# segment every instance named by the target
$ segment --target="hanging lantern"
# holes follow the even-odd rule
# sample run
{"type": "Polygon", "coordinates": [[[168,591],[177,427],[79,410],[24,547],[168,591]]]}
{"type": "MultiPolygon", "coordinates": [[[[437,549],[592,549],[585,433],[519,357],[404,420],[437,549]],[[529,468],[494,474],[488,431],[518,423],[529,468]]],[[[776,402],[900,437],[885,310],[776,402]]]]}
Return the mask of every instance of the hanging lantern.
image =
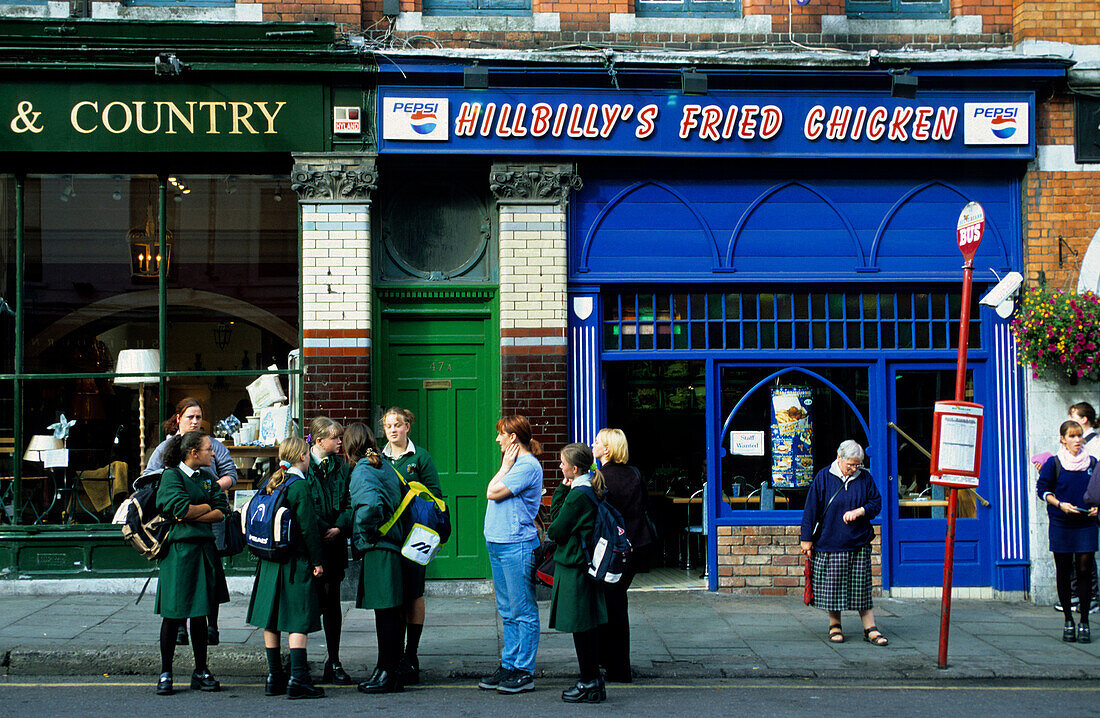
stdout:
{"type": "Polygon", "coordinates": [[[165,251],[157,252],[158,237],[157,227],[153,215],[153,210],[151,206],[147,208],[147,221],[144,228],[135,227],[130,229],[128,235],[131,263],[131,273],[133,278],[157,278],[159,274],[159,265],[162,255],[165,259],[165,268],[167,273],[170,265],[173,235],[170,229],[166,232],[165,251]]]}

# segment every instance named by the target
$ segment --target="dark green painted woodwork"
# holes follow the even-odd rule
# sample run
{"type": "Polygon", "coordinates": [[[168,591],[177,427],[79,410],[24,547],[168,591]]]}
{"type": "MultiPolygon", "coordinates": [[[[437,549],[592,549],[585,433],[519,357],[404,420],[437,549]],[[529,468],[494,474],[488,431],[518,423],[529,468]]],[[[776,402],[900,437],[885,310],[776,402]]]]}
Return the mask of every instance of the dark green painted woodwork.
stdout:
{"type": "Polygon", "coordinates": [[[490,576],[482,529],[486,503],[485,487],[499,465],[499,450],[494,441],[500,402],[499,367],[495,292],[483,290],[468,293],[469,302],[458,301],[457,292],[403,290],[388,297],[380,291],[382,308],[377,319],[376,381],[374,393],[380,406],[398,405],[412,410],[417,417],[410,436],[415,444],[424,446],[433,457],[452,516],[453,536],[427,570],[429,578],[476,579],[490,576]]]}

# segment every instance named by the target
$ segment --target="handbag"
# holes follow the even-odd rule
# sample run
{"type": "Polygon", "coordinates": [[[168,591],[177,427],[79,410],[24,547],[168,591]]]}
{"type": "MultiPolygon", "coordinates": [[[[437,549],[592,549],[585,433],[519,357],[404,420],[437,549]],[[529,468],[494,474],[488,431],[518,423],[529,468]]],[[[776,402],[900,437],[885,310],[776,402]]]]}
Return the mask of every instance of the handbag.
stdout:
{"type": "Polygon", "coordinates": [[[545,539],[534,549],[533,580],[536,584],[552,587],[553,585],[556,562],[554,556],[556,549],[556,543],[549,539],[545,539]]]}
{"type": "Polygon", "coordinates": [[[219,532],[218,526],[223,537],[220,542],[216,540],[216,554],[223,557],[233,556],[243,552],[245,545],[240,511],[232,511],[223,521],[215,525],[215,535],[216,539],[219,532]]]}
{"type": "Polygon", "coordinates": [[[805,605],[811,605],[814,598],[812,583],[812,551],[810,557],[805,558],[804,577],[804,595],[803,597],[805,605]]]}

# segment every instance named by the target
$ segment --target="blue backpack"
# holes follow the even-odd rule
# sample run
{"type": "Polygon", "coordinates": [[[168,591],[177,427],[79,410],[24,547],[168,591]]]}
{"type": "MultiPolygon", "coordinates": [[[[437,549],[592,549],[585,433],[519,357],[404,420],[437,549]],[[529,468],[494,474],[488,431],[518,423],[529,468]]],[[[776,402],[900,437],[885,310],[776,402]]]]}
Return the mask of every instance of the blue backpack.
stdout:
{"type": "Polygon", "coordinates": [[[575,488],[586,496],[598,508],[591,536],[584,541],[584,548],[589,559],[588,575],[593,581],[611,584],[618,583],[626,566],[632,546],[626,536],[625,524],[620,513],[606,501],[598,499],[594,491],[589,486],[579,486],[575,488]]]}
{"type": "Polygon", "coordinates": [[[242,527],[246,544],[252,554],[261,559],[284,562],[290,555],[291,534],[294,528],[293,511],[286,503],[287,490],[300,476],[292,473],[284,483],[269,494],[259,491],[254,495],[242,517],[242,527]]]}

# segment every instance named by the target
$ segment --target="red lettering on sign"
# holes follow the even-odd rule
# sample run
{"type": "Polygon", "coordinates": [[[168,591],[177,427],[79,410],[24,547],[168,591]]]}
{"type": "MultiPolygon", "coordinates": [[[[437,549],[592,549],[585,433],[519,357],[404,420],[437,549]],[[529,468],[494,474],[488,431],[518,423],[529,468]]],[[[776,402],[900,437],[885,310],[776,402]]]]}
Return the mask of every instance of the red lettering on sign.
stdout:
{"type": "Polygon", "coordinates": [[[549,119],[553,113],[553,111],[549,104],[540,102],[534,105],[531,112],[531,123],[530,132],[533,137],[542,137],[549,131],[550,127],[549,119]]]}
{"type": "Polygon", "coordinates": [[[889,139],[892,141],[906,141],[908,138],[908,134],[905,129],[905,125],[909,123],[914,113],[913,109],[908,107],[896,107],[889,125],[889,139]]]}
{"type": "Polygon", "coordinates": [[[553,137],[561,137],[566,119],[567,116],[568,106],[563,103],[558,105],[556,116],[554,122],[552,133],[553,137]]]}
{"type": "Polygon", "coordinates": [[[804,136],[809,140],[815,140],[819,138],[823,130],[822,122],[827,114],[822,106],[818,105],[810,109],[806,116],[804,124],[804,136]]]}
{"type": "Polygon", "coordinates": [[[485,106],[484,115],[480,131],[481,136],[488,136],[491,131],[496,108],[496,104],[490,102],[485,106]]]}
{"type": "Polygon", "coordinates": [[[867,111],[866,107],[860,106],[856,110],[851,130],[850,139],[854,141],[858,141],[863,131],[864,124],[867,116],[867,111]]]}
{"type": "Polygon", "coordinates": [[[759,106],[755,105],[744,105],[741,109],[741,119],[738,125],[738,136],[744,140],[749,140],[755,137],[756,128],[758,123],[756,117],[759,112],[759,106]]]}
{"type": "Polygon", "coordinates": [[[721,138],[718,127],[721,123],[722,117],[722,111],[718,106],[709,105],[703,108],[702,113],[699,130],[699,137],[704,140],[710,139],[718,142],[721,138]]]}
{"type": "Polygon", "coordinates": [[[761,139],[770,139],[777,135],[781,128],[783,119],[782,112],[777,106],[769,105],[761,109],[761,126],[759,135],[761,139]]]}
{"type": "Polygon", "coordinates": [[[514,118],[511,129],[511,134],[516,137],[523,137],[527,135],[528,131],[524,123],[526,112],[526,103],[520,103],[516,106],[514,118]]]}
{"type": "Polygon", "coordinates": [[[736,105],[732,105],[727,108],[726,120],[721,135],[723,139],[730,139],[733,135],[736,125],[736,121],[738,114],[738,108],[736,105]]]}
{"type": "Polygon", "coordinates": [[[599,136],[599,132],[596,127],[595,124],[598,114],[598,107],[594,104],[589,104],[583,128],[583,137],[594,138],[599,136]]]}
{"type": "Polygon", "coordinates": [[[885,133],[885,123],[888,117],[888,112],[885,107],[879,106],[870,112],[867,125],[867,130],[866,135],[868,140],[877,141],[881,139],[885,133]]]}
{"type": "Polygon", "coordinates": [[[649,104],[640,109],[638,113],[638,126],[635,131],[636,138],[641,139],[645,139],[652,135],[655,130],[655,121],[659,113],[659,109],[657,105],[653,104],[649,104]]]}
{"type": "Polygon", "coordinates": [[[830,114],[830,117],[826,126],[826,137],[830,140],[843,140],[847,135],[853,109],[849,106],[834,106],[830,114]]]}
{"type": "Polygon", "coordinates": [[[958,107],[942,107],[937,110],[932,132],[932,140],[949,140],[953,137],[958,115],[958,107]]]}
{"type": "Polygon", "coordinates": [[[570,113],[567,131],[568,136],[572,138],[580,138],[583,134],[583,129],[580,124],[582,109],[582,105],[574,104],[570,113]]]}
{"type": "Polygon", "coordinates": [[[499,117],[496,126],[496,136],[504,138],[509,137],[511,134],[508,123],[510,118],[512,107],[508,102],[501,105],[499,117]]]}
{"type": "Polygon", "coordinates": [[[603,127],[600,132],[601,138],[606,138],[610,136],[618,120],[622,113],[623,109],[618,103],[612,106],[602,105],[602,111],[603,127]]]}
{"type": "Polygon", "coordinates": [[[919,141],[926,141],[929,137],[930,124],[929,119],[934,111],[932,107],[922,106],[917,108],[911,132],[914,140],[919,141]]]}
{"type": "Polygon", "coordinates": [[[679,128],[679,137],[682,139],[687,139],[694,128],[698,126],[697,116],[701,110],[700,105],[685,105],[683,108],[682,117],[679,128]]]}
{"type": "Polygon", "coordinates": [[[455,135],[459,137],[464,136],[473,136],[475,132],[480,111],[480,105],[468,102],[463,102],[460,108],[455,121],[455,135]]]}

